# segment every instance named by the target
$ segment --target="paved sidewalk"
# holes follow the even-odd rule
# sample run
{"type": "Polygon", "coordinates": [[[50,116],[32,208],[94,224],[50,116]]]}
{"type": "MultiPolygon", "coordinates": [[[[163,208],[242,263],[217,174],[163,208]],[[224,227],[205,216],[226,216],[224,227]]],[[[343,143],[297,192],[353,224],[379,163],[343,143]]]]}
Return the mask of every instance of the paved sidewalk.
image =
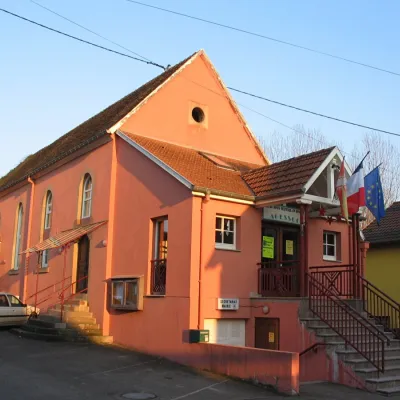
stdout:
{"type": "MultiPolygon", "coordinates": [[[[111,400],[124,399],[123,394],[142,393],[154,394],[158,400],[259,400],[266,399],[275,400],[288,398],[264,389],[204,372],[197,372],[179,365],[153,357],[114,347],[104,347],[93,345],[34,341],[13,336],[7,330],[0,330],[0,399],[9,400],[111,400]]],[[[347,398],[364,400],[383,399],[379,396],[335,385],[320,384],[302,386],[300,398],[305,400],[320,399],[336,400],[347,398]]]]}

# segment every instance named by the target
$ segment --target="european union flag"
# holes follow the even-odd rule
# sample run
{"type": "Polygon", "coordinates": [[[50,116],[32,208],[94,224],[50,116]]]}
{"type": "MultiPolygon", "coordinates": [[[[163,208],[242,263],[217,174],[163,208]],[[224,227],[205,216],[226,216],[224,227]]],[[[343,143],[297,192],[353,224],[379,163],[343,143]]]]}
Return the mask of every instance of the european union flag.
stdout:
{"type": "Polygon", "coordinates": [[[385,215],[384,198],[382,188],[379,171],[379,167],[377,167],[369,173],[364,179],[365,192],[366,200],[366,204],[368,208],[375,217],[379,225],[381,217],[382,219],[385,215]]]}

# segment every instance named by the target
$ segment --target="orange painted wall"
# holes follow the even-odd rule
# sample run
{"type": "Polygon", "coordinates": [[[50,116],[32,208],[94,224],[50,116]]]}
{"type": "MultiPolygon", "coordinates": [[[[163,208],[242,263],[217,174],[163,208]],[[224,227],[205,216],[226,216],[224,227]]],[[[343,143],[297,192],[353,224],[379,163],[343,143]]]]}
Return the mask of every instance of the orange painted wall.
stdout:
{"type": "Polygon", "coordinates": [[[137,151],[121,140],[117,140],[117,155],[118,159],[114,229],[114,254],[111,276],[121,276],[144,275],[146,295],[150,294],[150,260],[152,256],[153,218],[168,216],[169,233],[166,293],[166,297],[145,297],[144,302],[144,310],[139,312],[120,312],[109,309],[110,332],[115,342],[137,348],[142,351],[164,355],[177,360],[182,349],[182,331],[189,328],[189,320],[191,256],[192,206],[193,202],[191,192],[137,151]]]}
{"type": "Polygon", "coordinates": [[[336,265],[345,265],[350,263],[349,242],[349,225],[342,222],[332,222],[330,225],[325,219],[309,219],[308,228],[308,233],[309,237],[308,242],[309,246],[308,251],[308,262],[309,266],[320,266],[325,265],[334,267],[336,265]],[[323,231],[335,232],[340,233],[341,239],[341,257],[340,262],[324,261],[323,258],[323,231]]]}
{"type": "Polygon", "coordinates": [[[201,318],[246,318],[249,310],[241,306],[238,312],[220,311],[216,310],[218,297],[227,298],[239,298],[239,302],[248,301],[250,292],[256,293],[258,284],[257,265],[260,261],[261,243],[261,211],[245,205],[215,200],[211,200],[203,205],[204,212],[203,235],[202,264],[202,307],[201,318]],[[215,248],[215,220],[217,215],[237,217],[237,250],[224,250],[215,248]]]}
{"type": "MultiPolygon", "coordinates": [[[[49,189],[53,193],[53,208],[50,235],[75,227],[78,213],[79,189],[85,173],[90,173],[93,181],[92,222],[106,220],[108,216],[108,208],[110,172],[111,143],[108,143],[35,180],[35,191],[32,209],[31,246],[40,241],[40,234],[43,224],[43,211],[44,197],[49,189]]],[[[89,284],[93,290],[89,291],[89,298],[91,309],[101,324],[105,299],[102,290],[106,287],[103,280],[107,248],[100,245],[102,240],[107,238],[107,225],[88,235],[91,240],[90,249],[89,284]]],[[[8,276],[7,273],[10,268],[10,261],[14,224],[11,217],[11,210],[16,208],[19,200],[26,204],[30,198],[30,184],[11,196],[0,199],[0,212],[5,215],[3,219],[2,234],[4,238],[3,249],[3,254],[7,264],[0,266],[3,273],[6,277],[4,281],[0,281],[0,290],[6,290],[19,294],[15,285],[16,280],[23,282],[23,274],[8,276]]],[[[64,255],[60,255],[57,250],[50,250],[50,255],[48,272],[39,274],[38,289],[40,290],[62,280],[64,261],[64,255]]],[[[36,290],[36,277],[37,259],[34,253],[29,260],[27,272],[28,273],[26,294],[28,298],[28,303],[33,304],[34,298],[30,297],[36,290]]],[[[73,262],[73,248],[67,251],[67,262],[66,277],[71,277],[73,262]]],[[[44,310],[49,305],[58,302],[57,293],[52,298],[38,306],[44,310]]],[[[44,299],[50,295],[51,290],[47,290],[38,296],[38,300],[44,299]]],[[[23,248],[26,248],[27,233],[25,229],[23,248]]],[[[24,217],[24,227],[28,222],[28,212],[24,217]]],[[[75,281],[77,277],[73,276],[71,280],[75,281]]],[[[23,297],[22,286],[20,295],[23,297]]],[[[56,289],[62,289],[60,284],[56,289]]]]}
{"type": "Polygon", "coordinates": [[[13,249],[15,237],[15,231],[17,211],[18,205],[21,203],[23,207],[23,220],[21,242],[20,250],[22,251],[26,248],[30,201],[30,194],[32,189],[30,184],[26,181],[26,185],[5,196],[0,199],[0,215],[1,219],[0,226],[0,237],[2,242],[0,252],[0,290],[9,292],[22,298],[23,294],[24,280],[23,274],[25,263],[25,255],[20,255],[20,265],[19,274],[15,275],[8,275],[13,265],[13,249]]]}
{"type": "Polygon", "coordinates": [[[265,161],[249,136],[248,132],[244,129],[241,121],[228,101],[226,95],[210,65],[204,56],[199,56],[180,73],[173,78],[140,108],[140,111],[129,118],[126,123],[122,125],[121,130],[166,141],[175,143],[245,161],[264,165],[265,161]],[[200,105],[205,111],[208,119],[207,128],[192,122],[191,111],[195,105],[200,105]]]}

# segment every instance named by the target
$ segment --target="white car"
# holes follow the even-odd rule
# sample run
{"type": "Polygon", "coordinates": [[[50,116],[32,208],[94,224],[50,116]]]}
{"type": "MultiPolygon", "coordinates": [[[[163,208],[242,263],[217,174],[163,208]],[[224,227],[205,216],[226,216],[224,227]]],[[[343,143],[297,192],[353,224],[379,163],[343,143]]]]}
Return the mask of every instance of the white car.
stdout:
{"type": "MultiPolygon", "coordinates": [[[[35,311],[35,307],[30,306],[23,303],[15,296],[8,293],[0,292],[0,326],[13,326],[20,325],[26,322],[30,315],[35,311]]],[[[37,308],[35,313],[39,314],[39,310],[37,308]]]]}

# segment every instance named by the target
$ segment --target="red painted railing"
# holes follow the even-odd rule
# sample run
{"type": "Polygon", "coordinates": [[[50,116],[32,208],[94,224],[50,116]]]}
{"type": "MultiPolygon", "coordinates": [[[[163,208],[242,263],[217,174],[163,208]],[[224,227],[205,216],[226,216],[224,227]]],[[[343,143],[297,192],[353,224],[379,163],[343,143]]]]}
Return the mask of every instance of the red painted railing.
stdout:
{"type": "Polygon", "coordinates": [[[88,278],[88,276],[84,276],[74,282],[73,282],[68,286],[63,289],[58,296],[60,300],[59,304],[61,304],[60,320],[62,321],[63,319],[64,307],[65,302],[72,298],[78,294],[85,292],[87,292],[87,285],[82,289],[77,292],[72,293],[67,296],[65,294],[66,291],[71,290],[71,293],[75,284],[75,288],[79,287],[79,283],[84,282],[88,283],[87,282],[88,278]]]}
{"type": "Polygon", "coordinates": [[[330,266],[314,266],[309,268],[311,276],[336,295],[342,297],[353,298],[355,293],[354,269],[354,265],[339,265],[334,267],[330,266]]]}
{"type": "Polygon", "coordinates": [[[25,303],[28,303],[30,299],[34,299],[35,307],[45,302],[50,299],[54,296],[58,294],[60,290],[64,287],[65,282],[70,279],[72,277],[68,277],[53,284],[47,286],[36,292],[32,294],[26,298],[25,303]],[[41,298],[39,300],[38,298],[39,294],[41,298]],[[57,289],[58,285],[62,286],[57,289]]]}
{"type": "Polygon", "coordinates": [[[285,266],[285,263],[280,263],[284,265],[277,267],[273,266],[269,263],[258,263],[261,267],[258,271],[258,292],[261,296],[268,297],[296,297],[300,294],[298,277],[299,273],[299,265],[290,261],[290,265],[285,266]]]}
{"type": "Polygon", "coordinates": [[[400,304],[366,279],[359,275],[357,275],[361,288],[364,311],[378,323],[383,325],[385,330],[393,333],[396,338],[400,339],[400,304]]]}
{"type": "Polygon", "coordinates": [[[368,320],[347,304],[328,288],[310,274],[308,272],[307,276],[309,288],[309,309],[315,315],[339,336],[344,340],[345,345],[351,346],[381,372],[384,372],[385,368],[384,351],[385,353],[385,343],[390,344],[389,339],[368,320]]]}
{"type": "Polygon", "coordinates": [[[165,295],[166,291],[166,279],[167,263],[167,259],[157,259],[155,260],[151,260],[151,294],[156,295],[165,295]]]}

